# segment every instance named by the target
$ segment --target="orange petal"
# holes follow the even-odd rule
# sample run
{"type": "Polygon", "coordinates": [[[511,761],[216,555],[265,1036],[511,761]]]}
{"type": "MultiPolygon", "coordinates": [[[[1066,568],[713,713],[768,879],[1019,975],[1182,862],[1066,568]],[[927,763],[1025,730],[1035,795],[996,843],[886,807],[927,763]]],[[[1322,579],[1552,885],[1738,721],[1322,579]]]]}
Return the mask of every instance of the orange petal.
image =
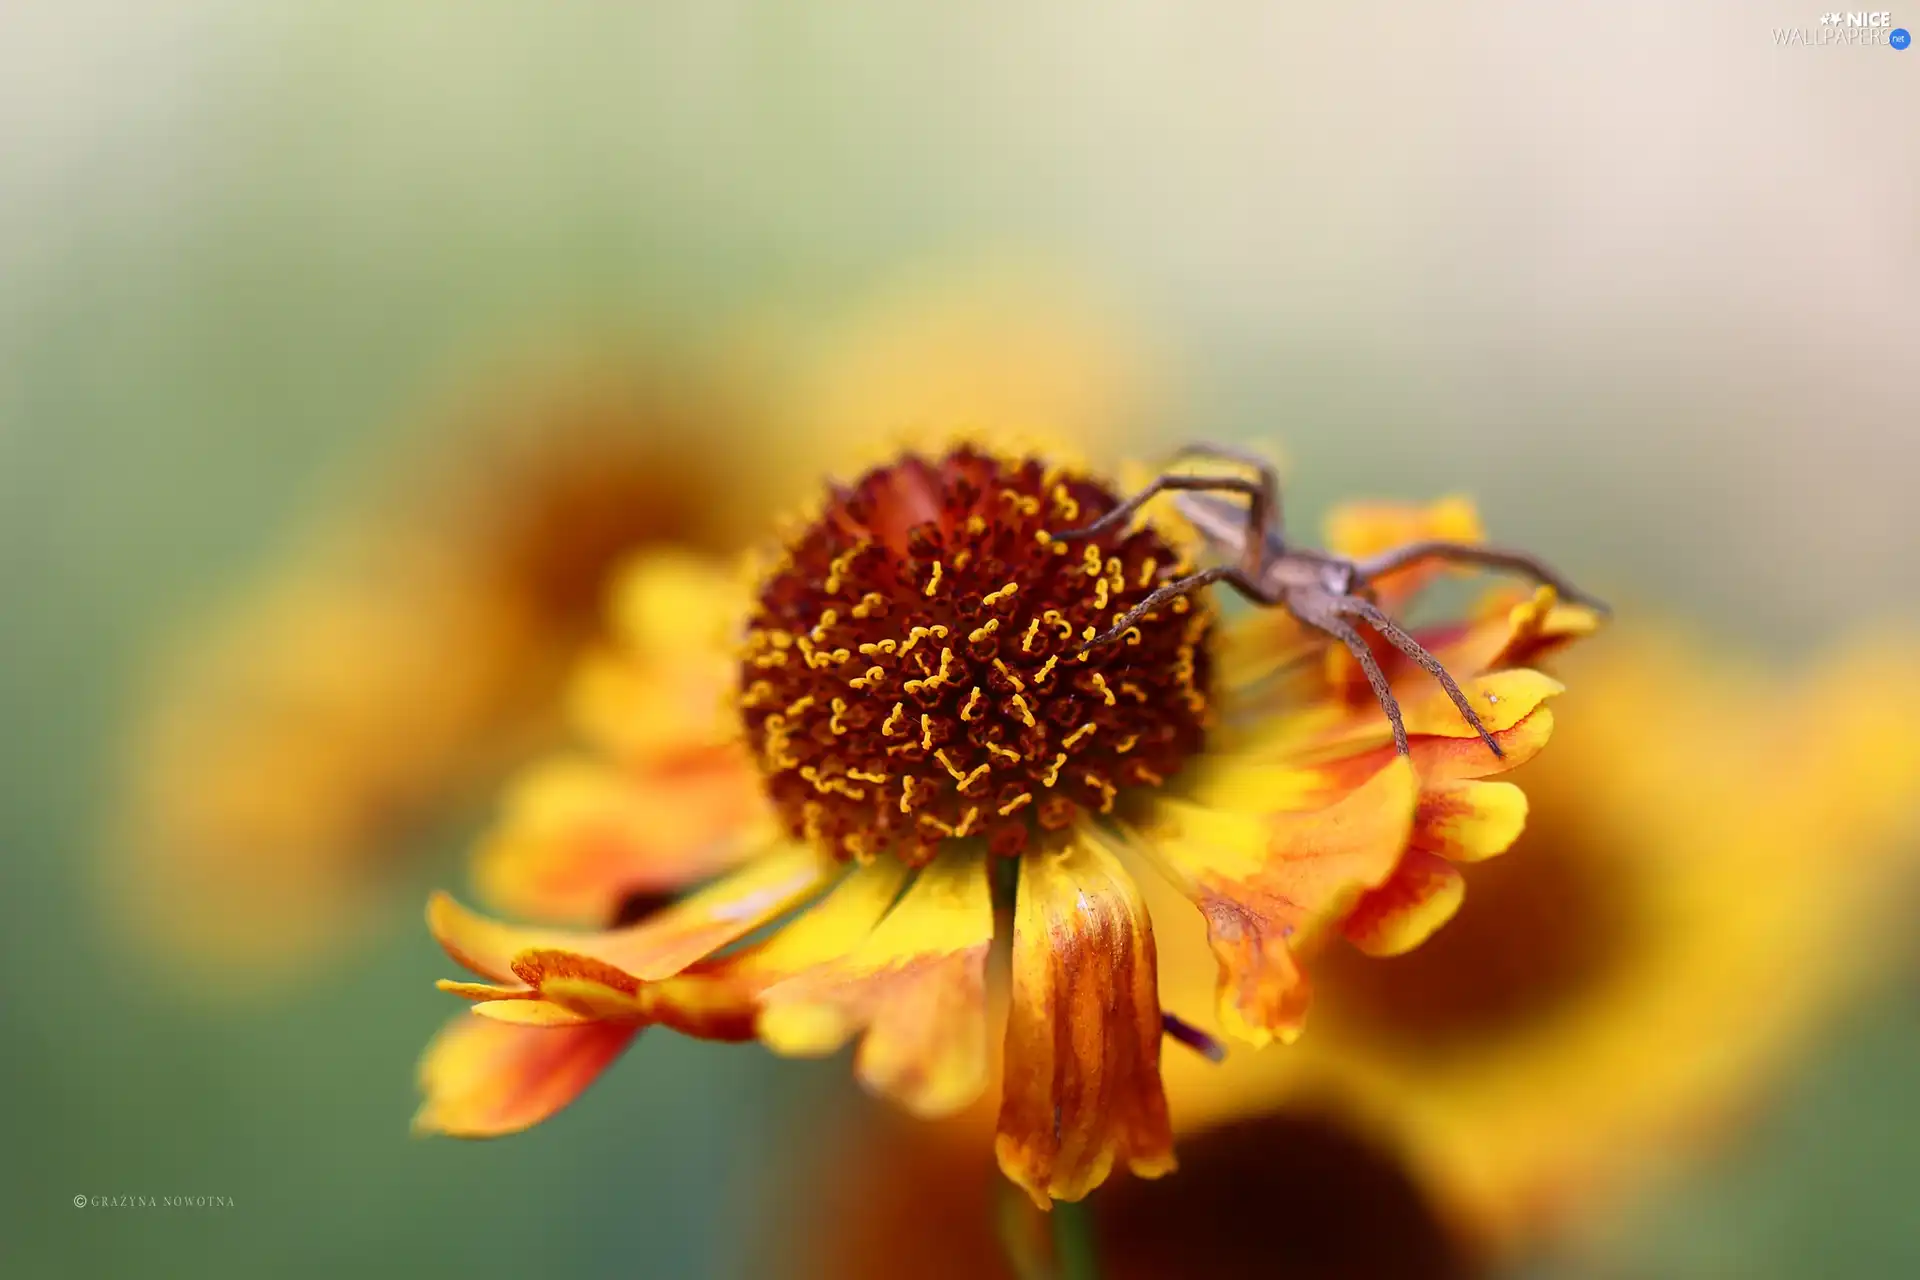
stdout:
{"type": "Polygon", "coordinates": [[[766,989],[809,968],[839,958],[858,948],[896,899],[909,871],[898,860],[886,859],[853,870],[823,899],[763,941],[699,963],[679,975],[651,985],[645,995],[653,1019],[689,1035],[707,1039],[746,1040],[754,1038],[766,989]]]}
{"type": "Polygon", "coordinates": [[[480,894],[506,912],[537,918],[603,925],[630,894],[671,892],[729,869],[766,844],[775,828],[750,760],[736,744],[687,752],[623,770],[577,757],[553,761],[531,770],[511,789],[502,818],[478,851],[473,872],[480,894]]]}
{"type": "Polygon", "coordinates": [[[462,1012],[442,1029],[424,1053],[418,1073],[424,1100],[414,1119],[414,1130],[466,1137],[489,1137],[520,1131],[552,1116],[577,1097],[630,1043],[636,1028],[612,1023],[559,1027],[515,1025],[462,1012]]]}
{"type": "Polygon", "coordinates": [[[1001,1169],[1044,1209],[1053,1199],[1078,1200],[1105,1180],[1117,1160],[1141,1177],[1155,1177],[1173,1169],[1172,1136],[1159,1067],[1161,1032],[1154,947],[1148,913],[1135,885],[1116,859],[1083,830],[1057,850],[1027,855],[1021,860],[1013,944],[1013,989],[1006,1036],[1006,1077],[995,1148],[1001,1169]]]}
{"type": "Polygon", "coordinates": [[[922,1116],[950,1115],[973,1102],[985,1088],[989,1073],[985,968],[994,928],[989,879],[978,853],[945,855],[922,870],[903,898],[860,943],[768,989],[759,1035],[777,1052],[799,1055],[829,1054],[864,1029],[854,1064],[865,1086],[922,1116]]]}
{"type": "Polygon", "coordinates": [[[1525,826],[1529,806],[1524,792],[1512,783],[1468,781],[1427,787],[1420,796],[1410,846],[1458,862],[1476,862],[1503,852],[1513,844],[1525,826]]]}
{"type": "Polygon", "coordinates": [[[1275,811],[1265,780],[1272,770],[1253,767],[1237,780],[1231,765],[1208,780],[1201,805],[1163,799],[1143,841],[1143,849],[1191,897],[1206,918],[1210,942],[1220,964],[1219,1015],[1225,1030],[1256,1045],[1297,1036],[1306,1011],[1309,991],[1291,950],[1349,912],[1365,892],[1384,883],[1398,864],[1409,837],[1417,795],[1414,769],[1407,759],[1395,756],[1362,785],[1331,806],[1311,811],[1275,811]]]}
{"type": "Polygon", "coordinates": [[[435,936],[454,959],[475,972],[501,982],[520,980],[514,968],[514,958],[525,952],[564,952],[601,961],[639,980],[656,980],[678,973],[697,960],[734,941],[811,897],[840,869],[834,861],[803,847],[785,846],[745,868],[628,928],[599,932],[578,932],[510,926],[469,912],[444,894],[435,894],[429,902],[428,921],[435,936]]]}
{"type": "Polygon", "coordinates": [[[1505,772],[1527,762],[1542,750],[1551,736],[1555,722],[1552,707],[1543,705],[1512,726],[1494,733],[1495,740],[1501,745],[1503,756],[1495,758],[1478,739],[1427,736],[1411,740],[1412,759],[1425,787],[1433,787],[1505,772]]]}
{"type": "Polygon", "coordinates": [[[1416,850],[1408,853],[1387,883],[1367,893],[1343,924],[1343,932],[1356,947],[1367,954],[1382,957],[1400,955],[1415,948],[1454,915],[1463,899],[1465,887],[1462,875],[1450,862],[1434,854],[1416,850]]]}
{"type": "Polygon", "coordinates": [[[514,972],[545,1002],[556,1004],[589,1021],[648,1021],[648,1011],[641,997],[643,982],[631,975],[596,958],[565,951],[537,950],[520,952],[513,961],[514,972]]]}

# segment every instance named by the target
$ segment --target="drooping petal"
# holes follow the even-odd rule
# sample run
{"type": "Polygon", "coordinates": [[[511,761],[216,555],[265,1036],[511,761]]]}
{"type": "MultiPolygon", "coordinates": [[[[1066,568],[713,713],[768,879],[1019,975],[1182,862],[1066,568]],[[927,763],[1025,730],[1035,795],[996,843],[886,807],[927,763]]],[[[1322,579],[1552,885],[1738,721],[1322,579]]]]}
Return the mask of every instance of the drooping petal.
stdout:
{"type": "Polygon", "coordinates": [[[523,1130],[552,1116],[576,1098],[629,1044],[637,1029],[631,1025],[591,1024],[573,1026],[517,1025],[462,1012],[446,1025],[425,1051],[418,1072],[424,1100],[414,1119],[414,1130],[466,1137],[491,1137],[523,1130]]]}
{"type": "Polygon", "coordinates": [[[995,1146],[1000,1168],[1044,1209],[1055,1199],[1078,1200],[1105,1180],[1117,1160],[1142,1177],[1156,1177],[1173,1169],[1172,1137],[1159,1068],[1161,1029],[1154,946],[1146,905],[1126,871],[1089,831],[1076,831],[1061,848],[1027,855],[1021,861],[1013,945],[1013,990],[1006,1037],[1006,1078],[995,1146]]]}
{"type": "Polygon", "coordinates": [[[501,982],[522,981],[514,960],[524,952],[570,953],[606,963],[637,980],[652,981],[678,974],[695,961],[744,936],[818,892],[838,872],[838,863],[802,846],[787,846],[767,855],[734,874],[666,908],[639,924],[618,930],[587,932],[526,928],[496,922],[463,909],[446,894],[435,894],[429,903],[428,922],[437,939],[456,961],[477,973],[501,982]]]}
{"type": "Polygon", "coordinates": [[[1418,801],[1410,847],[1438,855],[1454,862],[1476,862],[1503,852],[1513,844],[1525,826],[1528,808],[1526,793],[1510,782],[1464,781],[1425,787],[1418,801]]]}
{"type": "Polygon", "coordinates": [[[1381,957],[1400,955],[1415,948],[1455,914],[1464,897],[1465,879],[1452,863],[1432,853],[1410,849],[1386,883],[1365,893],[1341,926],[1346,938],[1366,954],[1381,957]]]}
{"type": "Polygon", "coordinates": [[[621,901],[633,894],[675,891],[730,868],[764,846],[773,833],[773,817],[765,802],[751,761],[738,745],[719,745],[624,769],[582,759],[556,760],[529,772],[510,793],[502,820],[477,852],[474,874],[481,895],[504,911],[537,918],[600,924],[609,919],[621,901]]]}
{"type": "Polygon", "coordinates": [[[762,1038],[778,1052],[799,1055],[828,1054],[863,1031],[854,1070],[866,1086],[924,1117],[952,1114],[975,1100],[986,1086],[989,1071],[985,969],[994,927],[990,888],[983,861],[976,852],[946,854],[925,868],[900,900],[857,946],[831,956],[766,990],[759,1028],[762,1038]]]}
{"type": "Polygon", "coordinates": [[[1192,801],[1163,800],[1142,836],[1142,849],[1188,894],[1206,918],[1210,942],[1220,963],[1219,1014],[1225,1030],[1256,1045],[1296,1036],[1307,1009],[1307,986],[1292,951],[1351,910],[1365,892],[1384,883],[1398,864],[1408,840],[1417,796],[1415,773],[1408,759],[1395,756],[1365,783],[1327,807],[1302,811],[1279,809],[1266,783],[1271,767],[1241,768],[1229,763],[1205,779],[1192,801]]]}

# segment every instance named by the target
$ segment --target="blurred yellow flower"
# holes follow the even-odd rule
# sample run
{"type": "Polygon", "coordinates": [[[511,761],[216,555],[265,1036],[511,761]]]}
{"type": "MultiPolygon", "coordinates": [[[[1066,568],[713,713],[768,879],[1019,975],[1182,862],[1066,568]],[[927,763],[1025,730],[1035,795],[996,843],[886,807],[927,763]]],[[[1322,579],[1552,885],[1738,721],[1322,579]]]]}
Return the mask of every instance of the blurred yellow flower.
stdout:
{"type": "MultiPolygon", "coordinates": [[[[535,769],[481,856],[482,883],[529,916],[608,919],[640,884],[656,893],[723,877],[635,924],[595,934],[503,926],[436,896],[428,921],[450,956],[485,980],[441,984],[476,1003],[427,1053],[421,1127],[476,1137],[526,1127],[571,1099],[633,1034],[655,1023],[722,1040],[756,1036],[781,1053],[819,1055],[858,1039],[854,1068],[865,1085],[923,1116],[954,1114],[989,1086],[988,954],[997,934],[991,876],[1002,865],[1017,875],[997,1152],[1002,1170],[1040,1205],[1084,1196],[1118,1164],[1149,1178],[1172,1168],[1172,1136],[1159,1070],[1163,1003],[1139,872],[1149,865],[1197,909],[1218,977],[1213,1003],[1227,1032],[1255,1044],[1298,1033],[1308,992],[1295,952],[1334,932],[1374,955],[1405,951],[1445,921],[1460,901],[1459,863],[1500,853],[1520,830],[1525,797],[1488,777],[1525,762],[1546,743],[1557,683],[1517,664],[1594,629],[1594,615],[1553,599],[1505,597],[1467,622],[1423,633],[1481,711],[1497,755],[1412,663],[1390,663],[1412,747],[1402,756],[1366,683],[1326,656],[1336,647],[1273,613],[1248,620],[1234,678],[1213,686],[1213,615],[1184,598],[1145,614],[1121,642],[1081,646],[1189,565],[1152,523],[1068,545],[1050,536],[1114,509],[1120,497],[1075,468],[961,445],[937,456],[908,453],[842,486],[785,543],[741,608],[736,583],[682,560],[641,559],[626,581],[622,650],[587,667],[577,708],[596,754],[535,769]],[[784,917],[770,938],[729,951],[731,944],[784,917]]],[[[1382,514],[1419,530],[1457,515],[1458,503],[1382,514]]],[[[1423,580],[1415,571],[1380,579],[1382,606],[1399,608],[1423,580]]],[[[1373,521],[1354,517],[1335,553],[1367,538],[1373,521]]]]}

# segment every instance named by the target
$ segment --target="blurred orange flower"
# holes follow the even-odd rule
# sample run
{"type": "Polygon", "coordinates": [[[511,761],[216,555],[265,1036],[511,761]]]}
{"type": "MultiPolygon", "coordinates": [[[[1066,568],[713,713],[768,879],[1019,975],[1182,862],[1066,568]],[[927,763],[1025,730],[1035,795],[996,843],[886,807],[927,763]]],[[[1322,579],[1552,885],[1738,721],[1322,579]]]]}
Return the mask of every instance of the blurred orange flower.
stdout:
{"type": "Polygon", "coordinates": [[[738,412],[702,386],[571,366],[534,375],[416,445],[355,508],[315,531],[259,583],[192,627],[157,670],[128,744],[128,785],[106,876],[120,904],[174,955],[288,957],[349,920],[396,860],[416,856],[437,822],[548,731],[568,663],[601,618],[603,582],[619,557],[645,544],[736,545],[757,502],[785,497],[754,475],[738,477],[712,442],[751,430],[738,412]]]}
{"type": "MultiPolygon", "coordinates": [[[[115,905],[171,959],[213,962],[286,962],[360,924],[457,814],[556,730],[564,676],[600,628],[612,565],[647,546],[733,553],[766,527],[766,512],[804,496],[823,452],[899,428],[990,421],[1049,423],[1077,439],[1123,430],[1153,401],[1149,360],[1138,343],[1040,271],[977,270],[907,280],[831,321],[743,326],[678,377],[630,372],[631,357],[544,362],[472,389],[438,429],[374,460],[372,482],[214,610],[191,620],[149,675],[125,743],[124,782],[100,876],[115,905]]],[[[596,803],[593,767],[576,761],[533,789],[549,823],[596,803]]]]}
{"type": "MultiPolygon", "coordinates": [[[[741,868],[634,925],[596,934],[502,926],[436,896],[428,920],[449,954],[487,981],[442,984],[478,1003],[426,1055],[422,1127],[473,1136],[519,1129],[566,1103],[634,1032],[657,1023],[716,1039],[760,1038],[780,1053],[820,1054],[858,1038],[855,1068],[864,1084],[921,1116],[952,1114],[982,1096],[990,1077],[987,958],[995,937],[993,867],[1015,870],[1010,999],[996,1148],[1002,1169],[1040,1204],[1082,1197],[1119,1163],[1146,1177],[1172,1168],[1172,1133],[1160,1078],[1161,998],[1153,929],[1131,861],[1137,854],[1198,907],[1218,973],[1216,1004],[1226,1030],[1256,1044],[1298,1033],[1308,997],[1296,950],[1336,932],[1376,955],[1407,950],[1444,922],[1461,899],[1455,863],[1497,854],[1519,832],[1525,801],[1510,785],[1482,780],[1531,758],[1549,735],[1556,682],[1516,664],[1594,628],[1592,614],[1556,604],[1551,593],[1511,600],[1426,638],[1455,669],[1505,754],[1495,757],[1424,674],[1393,665],[1413,750],[1398,756],[1385,718],[1321,644],[1276,615],[1256,615],[1230,649],[1236,671],[1212,696],[1213,615],[1183,599],[1145,617],[1124,643],[1079,650],[1079,644],[1186,565],[1154,524],[1068,548],[1046,531],[1090,522],[1119,498],[1077,469],[963,445],[933,459],[911,453],[838,487],[763,573],[742,610],[725,575],[643,560],[628,579],[624,650],[587,668],[577,709],[602,763],[538,767],[481,860],[492,894],[541,917],[609,918],[639,883],[654,891],[697,883],[738,862],[741,868]],[[677,785],[688,760],[713,773],[698,789],[677,785]],[[767,939],[728,947],[783,918],[767,939]]],[[[1420,525],[1448,517],[1456,505],[1384,517],[1420,525]]],[[[1382,581],[1382,602],[1397,606],[1419,582],[1382,581]]]]}

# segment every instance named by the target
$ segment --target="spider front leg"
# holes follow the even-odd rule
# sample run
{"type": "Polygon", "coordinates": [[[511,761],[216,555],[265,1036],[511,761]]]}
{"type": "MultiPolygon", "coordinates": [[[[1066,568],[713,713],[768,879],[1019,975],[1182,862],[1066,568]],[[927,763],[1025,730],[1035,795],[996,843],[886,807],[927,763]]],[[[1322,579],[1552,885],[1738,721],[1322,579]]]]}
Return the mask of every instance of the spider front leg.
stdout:
{"type": "Polygon", "coordinates": [[[1571,603],[1586,606],[1604,615],[1612,613],[1608,605],[1578,588],[1539,558],[1529,553],[1445,540],[1424,540],[1407,544],[1355,563],[1359,581],[1367,582],[1425,559],[1437,559],[1514,572],[1554,589],[1560,597],[1571,603]]]}
{"type": "Polygon", "coordinates": [[[1263,591],[1257,582],[1237,566],[1215,566],[1197,572],[1159,587],[1117,619],[1107,631],[1082,643],[1073,652],[1082,652],[1117,639],[1149,613],[1175,599],[1222,580],[1258,605],[1269,606],[1277,603],[1276,599],[1263,591]]]}
{"type": "MultiPolygon", "coordinates": [[[[1474,729],[1496,758],[1504,758],[1505,752],[1484,724],[1462,689],[1441,662],[1373,603],[1360,598],[1348,596],[1339,598],[1335,605],[1341,613],[1359,618],[1405,655],[1436,679],[1468,724],[1474,729]]],[[[1389,709],[1389,716],[1395,723],[1397,748],[1404,754],[1407,750],[1404,729],[1398,719],[1398,707],[1389,709]]],[[[1382,685],[1374,680],[1378,669],[1376,663],[1367,676],[1379,697],[1382,685]]],[[[1371,663],[1372,655],[1369,650],[1367,661],[1371,663]]]]}
{"type": "Polygon", "coordinates": [[[1360,666],[1379,704],[1389,720],[1397,752],[1404,757],[1411,753],[1401,708],[1371,648],[1353,626],[1337,616],[1322,616],[1310,617],[1296,612],[1301,619],[1342,641],[1360,666]]]}
{"type": "Polygon", "coordinates": [[[1268,467],[1257,480],[1241,476],[1165,473],[1090,525],[1051,535],[1062,541],[1083,540],[1122,526],[1148,502],[1164,492],[1201,492],[1245,494],[1249,503],[1243,526],[1222,531],[1219,537],[1230,540],[1230,546],[1237,554],[1241,568],[1251,579],[1264,575],[1273,541],[1270,535],[1277,507],[1276,479],[1268,467]]]}

